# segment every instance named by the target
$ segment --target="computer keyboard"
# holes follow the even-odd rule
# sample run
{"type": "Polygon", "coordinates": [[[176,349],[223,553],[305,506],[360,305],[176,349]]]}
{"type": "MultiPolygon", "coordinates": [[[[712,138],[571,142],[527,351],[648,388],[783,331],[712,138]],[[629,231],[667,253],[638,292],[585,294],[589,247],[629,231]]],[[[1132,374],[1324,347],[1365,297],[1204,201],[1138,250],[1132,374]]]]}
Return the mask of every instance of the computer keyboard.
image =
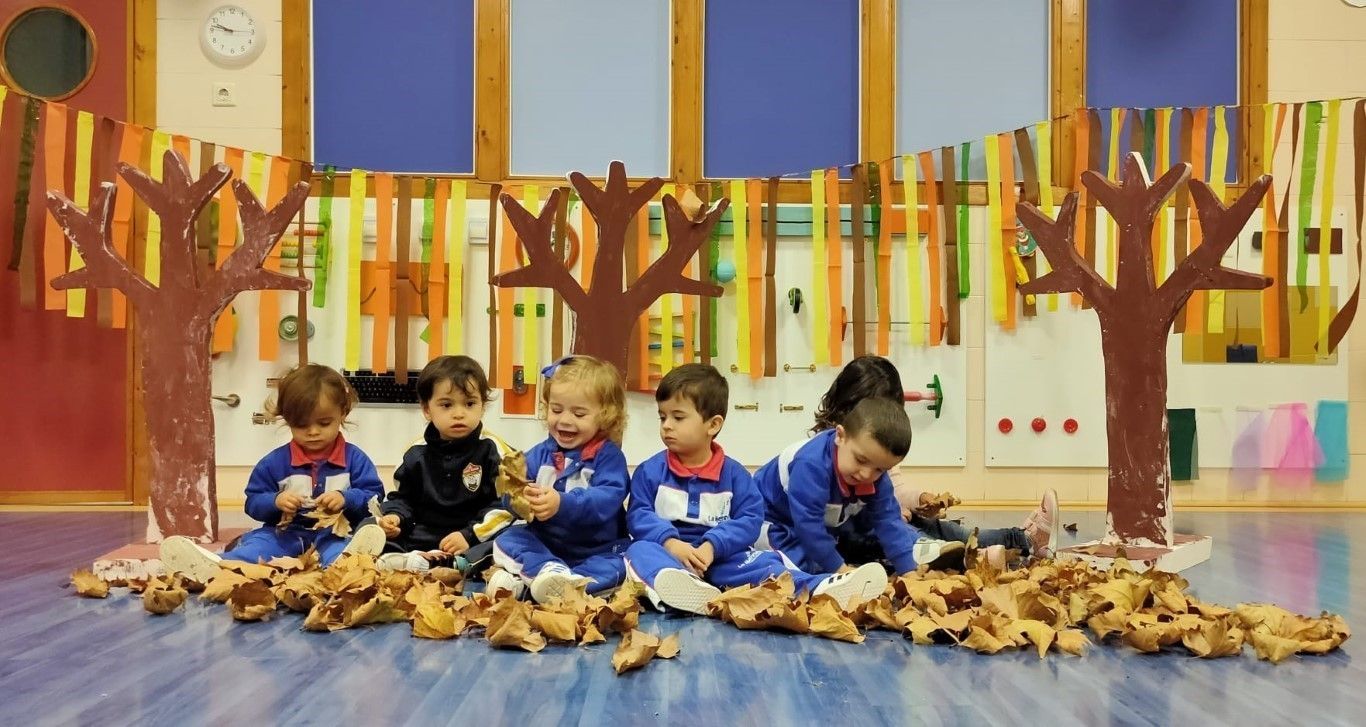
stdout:
{"type": "Polygon", "coordinates": [[[416,387],[418,371],[409,371],[406,384],[401,384],[396,380],[394,372],[390,372],[377,374],[369,370],[343,371],[343,375],[357,393],[360,404],[410,404],[415,405],[419,402],[416,387]]]}

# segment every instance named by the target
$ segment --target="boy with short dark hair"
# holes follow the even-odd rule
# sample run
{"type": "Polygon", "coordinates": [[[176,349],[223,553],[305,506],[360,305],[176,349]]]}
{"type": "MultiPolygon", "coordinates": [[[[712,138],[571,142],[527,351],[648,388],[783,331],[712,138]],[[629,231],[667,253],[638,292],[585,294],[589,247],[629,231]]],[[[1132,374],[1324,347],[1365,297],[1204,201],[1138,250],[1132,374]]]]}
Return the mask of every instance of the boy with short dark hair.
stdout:
{"type": "Polygon", "coordinates": [[[961,564],[964,544],[928,539],[904,522],[887,473],[904,459],[911,442],[911,428],[903,407],[882,397],[860,400],[840,425],[794,444],[755,473],[754,479],[766,502],[766,524],[759,546],[780,551],[800,568],[842,572],[849,568],[837,549],[837,529],[854,516],[865,518],[895,570],[902,575],[916,570],[918,564],[927,564],[933,568],[961,564]]]}
{"type": "Polygon", "coordinates": [[[723,426],[728,403],[728,383],[713,366],[687,363],[666,373],[656,391],[661,437],[667,449],[640,464],[632,477],[627,522],[633,541],[626,553],[628,577],[643,583],[652,602],[703,615],[707,603],[720,594],[720,588],[757,584],[791,571],[798,592],[830,595],[843,607],[880,595],[888,582],[884,570],[876,564],[842,575],[814,575],[789,567],[780,554],[752,549],[763,520],[763,500],[746,469],[724,453],[714,440],[723,426]]]}

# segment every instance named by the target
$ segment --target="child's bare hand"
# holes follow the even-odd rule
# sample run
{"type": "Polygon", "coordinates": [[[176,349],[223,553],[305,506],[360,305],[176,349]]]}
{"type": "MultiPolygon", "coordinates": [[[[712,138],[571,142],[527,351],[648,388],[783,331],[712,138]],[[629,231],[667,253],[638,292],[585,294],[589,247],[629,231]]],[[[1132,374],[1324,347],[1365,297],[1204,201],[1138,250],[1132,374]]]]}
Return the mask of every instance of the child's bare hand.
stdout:
{"type": "Polygon", "coordinates": [[[470,545],[466,539],[459,531],[448,534],[440,541],[439,546],[441,551],[452,556],[461,554],[469,549],[470,545]]]}
{"type": "Polygon", "coordinates": [[[296,494],[288,492],[280,492],[275,499],[275,505],[284,514],[291,515],[297,512],[303,504],[303,498],[296,494]]]}
{"type": "Polygon", "coordinates": [[[561,502],[561,494],[554,488],[543,488],[529,485],[524,491],[533,515],[536,520],[545,521],[551,519],[558,512],[561,502]]]}
{"type": "Polygon", "coordinates": [[[385,533],[386,537],[389,539],[397,538],[401,532],[401,522],[399,516],[395,514],[386,514],[377,519],[377,523],[385,533]]]}
{"type": "Polygon", "coordinates": [[[317,507],[324,512],[329,513],[341,512],[345,505],[344,497],[340,491],[333,490],[326,492],[316,499],[317,507]]]}
{"type": "Polygon", "coordinates": [[[695,560],[700,566],[700,572],[704,572],[709,569],[715,558],[714,545],[709,541],[704,541],[701,545],[695,548],[695,560]]]}
{"type": "Polygon", "coordinates": [[[666,551],[676,559],[685,567],[691,571],[695,570],[691,564],[694,554],[694,548],[680,539],[672,538],[665,542],[664,547],[666,551]]]}

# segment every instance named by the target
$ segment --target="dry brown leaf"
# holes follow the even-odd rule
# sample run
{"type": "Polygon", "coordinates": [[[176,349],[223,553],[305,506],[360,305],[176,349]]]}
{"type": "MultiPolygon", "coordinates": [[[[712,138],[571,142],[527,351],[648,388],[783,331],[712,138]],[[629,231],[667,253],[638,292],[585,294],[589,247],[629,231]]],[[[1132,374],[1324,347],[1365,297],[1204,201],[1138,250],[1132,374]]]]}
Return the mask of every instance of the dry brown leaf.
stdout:
{"type": "Polygon", "coordinates": [[[914,643],[920,645],[931,645],[937,642],[932,638],[935,633],[945,634],[945,641],[951,640],[935,621],[928,617],[918,616],[909,620],[903,630],[910,635],[914,643]]]}
{"type": "Polygon", "coordinates": [[[1168,624],[1154,624],[1140,627],[1124,632],[1122,636],[1123,642],[1145,653],[1156,653],[1164,646],[1173,644],[1181,640],[1181,632],[1168,624]]]}
{"type": "Polygon", "coordinates": [[[1198,628],[1186,631],[1183,635],[1182,641],[1191,653],[1202,658],[1216,658],[1239,655],[1242,650],[1244,635],[1243,630],[1235,628],[1230,629],[1223,619],[1203,620],[1198,628]]]}
{"type": "Polygon", "coordinates": [[[429,600],[418,606],[414,614],[412,622],[412,633],[414,637],[432,639],[448,639],[459,635],[464,629],[464,620],[457,617],[455,611],[437,601],[429,600]]]}
{"type": "Polygon", "coordinates": [[[870,628],[882,628],[898,632],[903,627],[897,620],[892,608],[891,600],[888,596],[884,595],[877,598],[860,603],[855,609],[853,616],[856,624],[870,628]]]}
{"type": "Polygon", "coordinates": [[[531,604],[511,598],[503,598],[490,608],[486,636],[493,646],[518,648],[531,652],[541,651],[546,645],[544,637],[540,632],[534,630],[531,621],[531,604]]]}
{"type": "Polygon", "coordinates": [[[251,581],[234,587],[227,601],[228,605],[235,620],[244,621],[259,621],[267,618],[276,610],[277,600],[271,588],[261,581],[251,581]]]}
{"type": "Polygon", "coordinates": [[[1065,653],[1077,656],[1082,655],[1085,649],[1090,646],[1090,642],[1083,631],[1075,629],[1065,629],[1057,632],[1055,642],[1058,649],[1065,653]]]}
{"type": "Polygon", "coordinates": [[[944,615],[936,614],[930,614],[930,619],[940,628],[955,641],[960,640],[961,636],[969,629],[971,621],[975,614],[971,611],[961,611],[951,614],[944,615]]]}
{"type": "Polygon", "coordinates": [[[373,598],[361,604],[350,613],[347,625],[352,627],[373,624],[405,622],[409,620],[410,614],[398,605],[399,601],[392,595],[382,592],[376,594],[373,598]]]}
{"type": "Polygon", "coordinates": [[[1096,597],[1100,606],[1111,604],[1115,609],[1127,612],[1132,612],[1143,607],[1147,599],[1148,593],[1147,586],[1121,579],[1111,580],[1091,588],[1090,592],[1096,597]]]}
{"type": "Polygon", "coordinates": [[[808,605],[810,609],[810,633],[826,638],[854,643],[862,643],[865,638],[851,619],[846,616],[832,596],[821,595],[811,599],[808,605]]]}
{"type": "Polygon", "coordinates": [[[1274,664],[1278,664],[1296,653],[1301,646],[1301,642],[1275,635],[1258,631],[1253,631],[1246,636],[1251,643],[1259,659],[1270,661],[1274,664]]]}
{"type": "Polygon", "coordinates": [[[659,649],[660,641],[653,635],[634,629],[624,634],[612,657],[612,664],[616,673],[620,674],[628,670],[642,667],[652,659],[659,649]]]}
{"type": "Polygon", "coordinates": [[[330,512],[325,512],[316,509],[302,514],[316,522],[310,528],[316,530],[331,529],[334,535],[341,538],[346,538],[352,534],[352,526],[344,511],[330,512]]]}
{"type": "Polygon", "coordinates": [[[663,639],[656,654],[656,658],[668,659],[672,659],[680,653],[681,647],[679,636],[675,633],[668,636],[663,639]]]}
{"type": "Polygon", "coordinates": [[[463,574],[457,569],[446,567],[431,568],[426,574],[426,577],[441,583],[450,588],[458,591],[462,587],[464,578],[463,574]]]}
{"type": "Polygon", "coordinates": [[[162,578],[153,579],[143,592],[142,597],[144,608],[147,612],[158,615],[169,614],[181,606],[188,597],[188,592],[182,585],[180,579],[173,576],[162,578]]]}
{"type": "Polygon", "coordinates": [[[606,638],[598,629],[596,625],[591,620],[582,625],[582,635],[579,641],[579,645],[586,645],[606,642],[606,638]]]}
{"type": "Polygon", "coordinates": [[[89,570],[83,569],[72,572],[71,581],[77,595],[89,598],[106,598],[109,593],[109,584],[89,570]]]}
{"type": "Polygon", "coordinates": [[[553,641],[572,642],[577,641],[579,637],[578,617],[574,613],[556,613],[537,608],[533,610],[531,618],[532,626],[542,632],[546,638],[553,641]]]}
{"type": "Polygon", "coordinates": [[[1107,636],[1112,633],[1123,633],[1129,628],[1128,619],[1129,613],[1121,609],[1111,609],[1089,618],[1086,623],[1095,635],[1098,641],[1104,641],[1107,636]]]}
{"type": "Polygon", "coordinates": [[[525,496],[525,488],[529,483],[526,477],[526,466],[524,452],[514,451],[503,455],[495,482],[496,493],[501,497],[506,497],[511,510],[521,519],[530,522],[532,518],[530,505],[525,496]]]}
{"type": "Polygon", "coordinates": [[[220,570],[225,569],[238,574],[249,580],[271,581],[276,575],[278,570],[268,565],[229,560],[223,560],[219,562],[220,570]]]}
{"type": "Polygon", "coordinates": [[[1009,646],[1009,643],[994,636],[985,629],[977,626],[971,626],[967,637],[958,642],[962,646],[973,649],[979,653],[994,654],[1009,646]]]}
{"type": "Polygon", "coordinates": [[[327,599],[322,586],[322,571],[296,572],[289,576],[280,584],[273,589],[279,601],[292,611],[302,613],[308,613],[318,603],[327,599]]]}
{"type": "Polygon", "coordinates": [[[219,603],[225,603],[231,595],[234,588],[241,585],[253,581],[238,572],[227,568],[219,568],[203,589],[200,595],[201,600],[219,603]]]}
{"type": "Polygon", "coordinates": [[[1005,627],[1005,634],[1018,646],[1024,646],[1030,643],[1034,644],[1037,649],[1040,659],[1044,658],[1049,648],[1055,639],[1057,633],[1053,627],[1042,621],[1030,619],[1023,619],[1013,621],[1005,627]]]}
{"type": "Polygon", "coordinates": [[[924,517],[934,519],[942,518],[945,512],[949,509],[956,506],[961,505],[961,500],[950,492],[943,492],[934,496],[927,502],[921,501],[924,503],[915,510],[924,517]]]}

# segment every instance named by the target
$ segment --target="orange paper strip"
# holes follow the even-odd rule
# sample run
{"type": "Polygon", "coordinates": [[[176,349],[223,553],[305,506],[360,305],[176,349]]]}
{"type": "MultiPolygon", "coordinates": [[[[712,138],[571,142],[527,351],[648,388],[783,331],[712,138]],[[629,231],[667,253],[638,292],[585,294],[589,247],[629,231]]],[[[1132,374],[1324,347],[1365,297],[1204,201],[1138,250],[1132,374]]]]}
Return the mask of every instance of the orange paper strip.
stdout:
{"type": "Polygon", "coordinates": [[[389,350],[390,304],[393,272],[392,263],[394,186],[395,182],[393,174],[384,172],[376,172],[375,183],[377,210],[377,229],[375,263],[377,273],[375,290],[369,294],[376,296],[376,313],[373,318],[371,370],[376,373],[388,372],[389,368],[388,358],[389,350]]]}
{"type": "Polygon", "coordinates": [[[942,343],[944,331],[942,297],[941,243],[939,225],[939,192],[937,179],[934,172],[934,160],[931,152],[927,151],[919,153],[919,161],[921,168],[921,177],[925,190],[926,217],[923,229],[927,229],[927,245],[929,288],[929,338],[931,346],[936,346],[942,343]]]}
{"type": "Polygon", "coordinates": [[[876,270],[877,280],[877,330],[876,349],[879,356],[888,356],[890,348],[892,243],[891,245],[892,227],[890,221],[893,197],[892,166],[897,160],[889,159],[878,164],[881,204],[876,270]]]}
{"type": "MultiPolygon", "coordinates": [[[[276,361],[279,356],[279,323],[281,315],[279,291],[275,290],[261,290],[258,326],[259,359],[263,361],[276,361]]],[[[291,161],[279,156],[270,159],[269,185],[265,202],[267,209],[274,207],[286,195],[291,161]]],[[[280,243],[278,240],[263,262],[263,269],[277,271],[281,270],[280,243]]],[[[302,238],[299,247],[302,255],[302,238]]]]}
{"type": "Polygon", "coordinates": [[[434,206],[431,251],[427,287],[428,348],[428,361],[444,354],[444,340],[445,310],[447,293],[446,264],[447,221],[451,184],[449,177],[436,180],[433,202],[434,206]]]}
{"type": "MultiPolygon", "coordinates": [[[[1202,107],[1194,110],[1194,117],[1192,139],[1192,180],[1206,180],[1206,157],[1209,127],[1209,107],[1202,107]]],[[[1194,290],[1186,305],[1186,333],[1201,334],[1205,332],[1206,303],[1207,295],[1204,290],[1194,290]]],[[[1202,243],[1202,235],[1197,214],[1191,214],[1189,222],[1189,249],[1192,253],[1202,243]]]]}
{"type": "MultiPolygon", "coordinates": [[[[68,109],[64,103],[48,102],[45,106],[43,131],[44,185],[49,190],[56,190],[69,197],[69,190],[65,182],[65,153],[67,145],[68,109]]],[[[51,285],[51,281],[60,274],[65,274],[68,255],[65,237],[53,214],[44,214],[45,224],[42,285],[45,310],[66,310],[66,290],[56,290],[51,285]]]]}
{"type": "Polygon", "coordinates": [[[844,319],[842,285],[842,271],[843,249],[841,238],[841,221],[838,171],[834,167],[826,170],[825,177],[827,210],[826,214],[827,238],[827,270],[830,330],[829,341],[831,365],[837,366],[842,365],[844,319]]]}

